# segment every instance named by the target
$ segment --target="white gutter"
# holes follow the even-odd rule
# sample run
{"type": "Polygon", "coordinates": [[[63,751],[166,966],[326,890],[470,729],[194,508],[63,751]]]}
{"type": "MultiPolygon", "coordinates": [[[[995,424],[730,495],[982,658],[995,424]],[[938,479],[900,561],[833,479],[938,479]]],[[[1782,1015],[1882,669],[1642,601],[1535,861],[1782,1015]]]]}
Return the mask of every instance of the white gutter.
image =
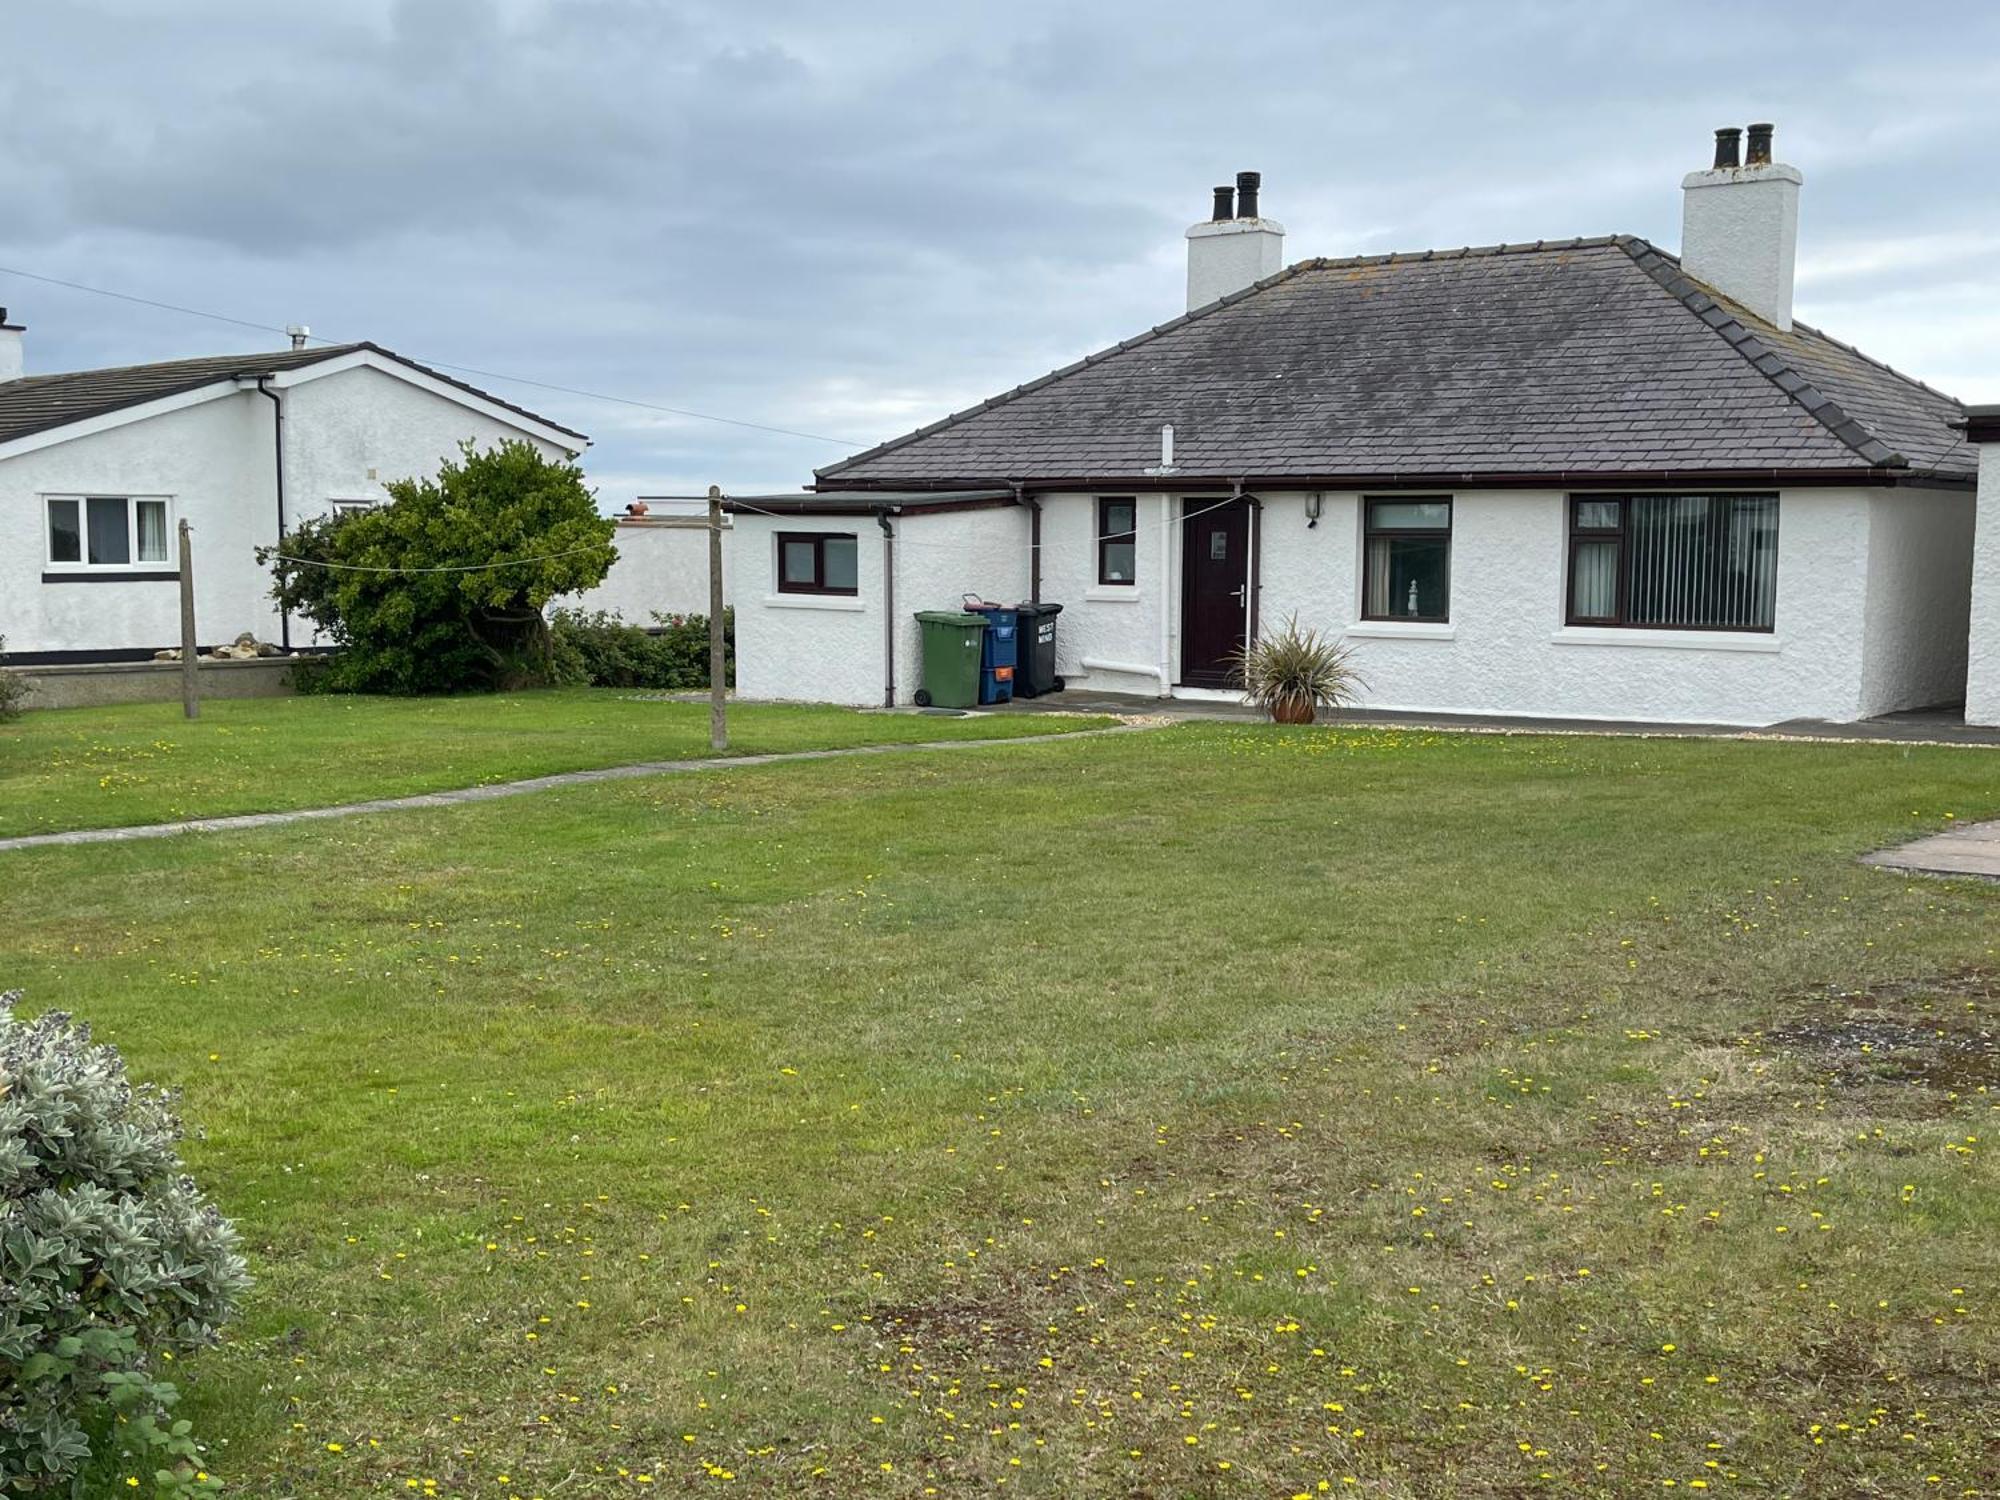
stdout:
{"type": "MultiPolygon", "coordinates": [[[[1173,652],[1172,639],[1173,592],[1170,588],[1173,531],[1176,524],[1174,517],[1174,496],[1161,495],[1162,513],[1160,528],[1160,581],[1157,593],[1161,604],[1159,629],[1160,643],[1160,661],[1156,673],[1162,698],[1171,697],[1173,652]]],[[[1169,435],[1163,441],[1172,442],[1169,435]]],[[[1164,430],[1171,435],[1171,427],[1164,430]]]]}
{"type": "Polygon", "coordinates": [[[888,512],[878,512],[876,518],[883,536],[882,551],[884,614],[884,707],[894,709],[896,702],[896,674],[895,654],[897,627],[895,608],[895,531],[888,512]]]}

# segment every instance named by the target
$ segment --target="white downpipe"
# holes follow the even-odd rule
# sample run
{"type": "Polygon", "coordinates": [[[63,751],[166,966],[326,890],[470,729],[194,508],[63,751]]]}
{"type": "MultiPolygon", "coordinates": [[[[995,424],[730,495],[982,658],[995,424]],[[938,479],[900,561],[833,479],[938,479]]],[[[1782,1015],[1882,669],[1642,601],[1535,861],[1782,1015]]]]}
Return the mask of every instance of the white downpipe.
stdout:
{"type": "Polygon", "coordinates": [[[1171,696],[1168,670],[1155,665],[1145,665],[1107,660],[1090,657],[1082,657],[1079,664],[1088,672],[1097,671],[1156,678],[1159,685],[1159,696],[1163,698],[1171,696]]]}
{"type": "Polygon", "coordinates": [[[1177,524],[1174,517],[1174,496],[1161,494],[1162,513],[1160,527],[1160,584],[1158,595],[1161,603],[1159,627],[1159,665],[1157,669],[1161,698],[1171,697],[1173,675],[1172,625],[1177,591],[1172,586],[1173,533],[1177,524]]]}

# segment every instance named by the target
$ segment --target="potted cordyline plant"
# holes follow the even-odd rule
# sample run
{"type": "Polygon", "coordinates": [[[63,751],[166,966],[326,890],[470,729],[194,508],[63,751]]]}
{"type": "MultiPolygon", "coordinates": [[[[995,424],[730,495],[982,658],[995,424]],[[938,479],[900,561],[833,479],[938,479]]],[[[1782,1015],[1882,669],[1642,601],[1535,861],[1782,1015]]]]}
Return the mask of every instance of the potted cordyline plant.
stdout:
{"type": "Polygon", "coordinates": [[[1298,624],[1295,614],[1277,631],[1260,638],[1236,654],[1231,663],[1243,684],[1247,701],[1266,710],[1276,723],[1311,724],[1320,708],[1334,708],[1352,701],[1362,682],[1346,649],[1332,638],[1298,624]]]}

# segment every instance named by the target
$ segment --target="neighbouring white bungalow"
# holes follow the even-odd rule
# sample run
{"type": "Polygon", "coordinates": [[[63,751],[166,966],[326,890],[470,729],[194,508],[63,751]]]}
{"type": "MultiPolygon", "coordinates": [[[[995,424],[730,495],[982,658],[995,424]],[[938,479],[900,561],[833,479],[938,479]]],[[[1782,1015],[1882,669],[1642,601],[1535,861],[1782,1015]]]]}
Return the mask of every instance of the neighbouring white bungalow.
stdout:
{"type": "MultiPolygon", "coordinates": [[[[1112,348],[819,472],[811,492],[738,498],[731,549],[741,690],[748,696],[906,703],[920,684],[914,610],[955,606],[962,593],[1059,603],[1058,669],[1073,689],[1195,696],[1229,690],[1231,652],[1289,615],[1351,646],[1374,709],[1745,724],[1808,718],[1839,721],[1966,701],[1976,465],[1959,403],[1792,319],[1800,172],[1772,159],[1770,125],[1718,131],[1713,166],[1687,175],[1679,256],[1630,235],[1283,264],[1281,226],[1260,214],[1256,173],[1216,190],[1213,217],[1188,231],[1188,312],[1112,348]]],[[[2000,503],[1986,503],[1980,660],[1992,663],[2000,617],[2000,503]]],[[[2000,712],[2000,686],[1976,690],[1974,714],[2000,712]]]]}
{"type": "MultiPolygon", "coordinates": [[[[585,612],[606,612],[642,628],[654,628],[654,616],[707,615],[710,605],[707,500],[675,496],[641,496],[616,517],[615,545],[617,559],[601,584],[581,595],[557,599],[552,607],[585,612]]],[[[732,519],[726,515],[722,520],[726,551],[732,519]]],[[[725,574],[725,608],[731,603],[725,574]]]]}
{"type": "Polygon", "coordinates": [[[299,522],[343,507],[381,504],[390,480],[432,473],[468,439],[481,447],[524,438],[550,457],[576,457],[587,437],[371,343],[282,350],[43,375],[24,374],[21,330],[0,311],[0,633],[11,665],[141,660],[179,641],[177,524],[191,522],[199,643],[205,648],[248,632],[288,649],[309,643],[309,626],[282,617],[271,597],[271,576],[253,554],[299,522]]]}
{"type": "Polygon", "coordinates": [[[1979,450],[1976,528],[1972,577],[1970,645],[1966,699],[1966,719],[1971,724],[2000,725],[2000,405],[1971,407],[1967,414],[1967,437],[1979,450]]]}

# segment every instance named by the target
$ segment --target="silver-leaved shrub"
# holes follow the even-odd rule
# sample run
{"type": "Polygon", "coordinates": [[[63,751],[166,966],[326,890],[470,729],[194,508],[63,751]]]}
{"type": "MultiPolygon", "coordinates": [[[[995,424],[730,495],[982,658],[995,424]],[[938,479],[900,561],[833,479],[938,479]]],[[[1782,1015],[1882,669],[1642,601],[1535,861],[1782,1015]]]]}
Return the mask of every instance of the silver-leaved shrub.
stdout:
{"type": "Polygon", "coordinates": [[[167,1091],[132,1085],[116,1048],[91,1042],[89,1028],[56,1011],[19,1021],[17,992],[0,994],[0,1495],[68,1490],[93,1456],[93,1440],[115,1430],[123,1452],[136,1456],[156,1493],[214,1489],[184,1422],[167,1418],[176,1391],[155,1375],[154,1360],[212,1344],[248,1282],[234,1229],[186,1174],[177,1147],[183,1131],[167,1091]]]}

